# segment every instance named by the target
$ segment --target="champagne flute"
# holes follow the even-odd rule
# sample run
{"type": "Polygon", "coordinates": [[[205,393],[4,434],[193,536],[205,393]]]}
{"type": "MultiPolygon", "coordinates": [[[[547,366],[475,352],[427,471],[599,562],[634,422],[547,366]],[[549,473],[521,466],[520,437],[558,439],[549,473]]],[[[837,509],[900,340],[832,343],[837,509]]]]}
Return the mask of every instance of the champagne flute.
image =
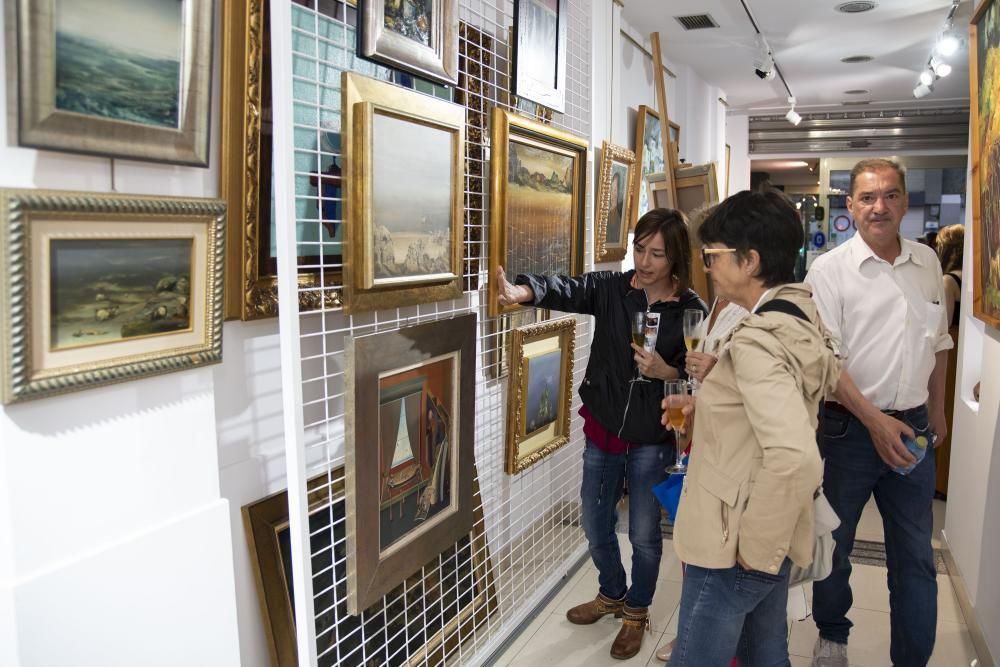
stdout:
{"type": "Polygon", "coordinates": [[[664,382],[664,396],[666,400],[668,421],[675,433],[676,451],[676,459],[675,464],[666,468],[666,473],[686,473],[687,467],[683,462],[683,453],[689,438],[681,434],[679,429],[683,428],[685,420],[683,408],[690,403],[691,389],[689,383],[683,380],[673,380],[664,382]]]}
{"type": "MultiPolygon", "coordinates": [[[[643,347],[645,342],[646,316],[646,312],[641,311],[632,314],[631,325],[631,337],[632,343],[639,347],[643,347]]],[[[642,382],[650,381],[643,377],[639,371],[638,366],[636,366],[636,371],[633,381],[642,382]]]]}
{"type": "Polygon", "coordinates": [[[703,337],[703,332],[704,314],[701,310],[693,309],[686,309],[683,314],[683,333],[686,347],[688,351],[696,351],[703,337]]]}

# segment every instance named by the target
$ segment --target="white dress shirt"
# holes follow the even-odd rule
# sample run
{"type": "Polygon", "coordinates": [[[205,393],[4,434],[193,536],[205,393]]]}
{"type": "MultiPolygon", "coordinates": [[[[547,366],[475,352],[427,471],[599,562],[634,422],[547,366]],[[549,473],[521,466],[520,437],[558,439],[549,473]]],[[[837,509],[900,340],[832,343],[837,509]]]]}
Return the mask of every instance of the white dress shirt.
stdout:
{"type": "MultiPolygon", "coordinates": [[[[710,331],[704,336],[698,350],[717,357],[721,355],[723,344],[733,329],[749,314],[746,309],[730,301],[719,313],[710,331]]],[[[717,303],[713,303],[710,313],[714,311],[717,303]]]]}
{"type": "Polygon", "coordinates": [[[859,233],[846,243],[815,259],[804,281],[810,285],[822,319],[839,344],[844,367],[866,399],[882,410],[904,410],[924,404],[928,397],[928,381],[936,362],[935,353],[952,347],[945,313],[941,266],[933,250],[921,244],[900,238],[901,253],[892,264],[880,259],[864,241],[859,233]]]}

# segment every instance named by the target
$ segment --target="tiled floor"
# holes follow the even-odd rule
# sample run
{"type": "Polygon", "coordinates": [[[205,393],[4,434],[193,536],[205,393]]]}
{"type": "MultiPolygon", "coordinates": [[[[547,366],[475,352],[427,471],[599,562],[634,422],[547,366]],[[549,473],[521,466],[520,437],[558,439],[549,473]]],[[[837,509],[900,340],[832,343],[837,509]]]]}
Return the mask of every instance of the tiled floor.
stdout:
{"type": "MultiPolygon", "coordinates": [[[[494,664],[498,667],[591,667],[627,665],[663,666],[654,656],[655,649],[675,636],[677,624],[677,612],[681,591],[681,569],[671,545],[666,542],[660,578],[651,613],[651,630],[639,654],[628,661],[616,661],[608,654],[621,622],[608,617],[591,626],[574,626],[565,619],[565,610],[574,605],[592,599],[597,592],[597,574],[590,561],[573,576],[494,664]]],[[[855,564],[851,580],[856,602],[849,616],[854,623],[849,651],[851,665],[857,667],[889,667],[889,608],[885,568],[855,564]]],[[[939,615],[936,648],[930,665],[934,667],[966,667],[976,656],[948,575],[939,575],[938,611],[939,615]]],[[[808,667],[817,632],[812,618],[792,623],[789,647],[792,667],[808,667]]],[[[883,541],[881,522],[875,504],[870,502],[859,525],[858,539],[883,541]]],[[[944,518],[944,502],[935,501],[935,536],[939,536],[944,518]]],[[[621,536],[623,558],[627,563],[632,554],[626,536],[621,536]]],[[[811,587],[806,587],[806,598],[811,600],[811,587]]]]}

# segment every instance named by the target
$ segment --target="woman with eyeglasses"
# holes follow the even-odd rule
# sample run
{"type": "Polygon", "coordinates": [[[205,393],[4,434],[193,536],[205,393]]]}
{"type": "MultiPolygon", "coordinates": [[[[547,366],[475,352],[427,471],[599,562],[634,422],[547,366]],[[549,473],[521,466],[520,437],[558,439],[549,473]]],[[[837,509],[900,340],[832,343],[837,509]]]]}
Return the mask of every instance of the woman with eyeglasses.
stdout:
{"type": "Polygon", "coordinates": [[[683,214],[671,209],[656,209],[645,214],[636,225],[633,244],[634,270],[626,272],[597,271],[574,277],[527,274],[517,276],[514,285],[507,281],[502,267],[497,270],[499,304],[528,303],[553,310],[594,315],[594,332],[586,373],[579,390],[585,440],[581,491],[583,527],[598,574],[599,590],[595,599],[567,610],[567,619],[574,624],[592,624],[610,613],[623,618],[623,625],[611,647],[612,658],[626,659],[638,654],[649,619],[647,614],[655,590],[663,544],[660,528],[660,507],[651,490],[666,478],[665,467],[674,460],[674,437],[658,421],[665,380],[685,379],[684,363],[683,316],[685,309],[708,310],[690,287],[691,255],[687,222],[683,214]],[[618,503],[628,482],[629,539],[632,546],[631,579],[628,585],[615,530],[618,503]],[[653,349],[648,351],[632,342],[632,322],[635,314],[658,313],[659,324],[653,349]]]}
{"type": "Polygon", "coordinates": [[[725,667],[736,654],[739,665],[788,666],[786,613],[789,573],[793,562],[804,568],[812,562],[814,538],[814,496],[821,484],[823,469],[815,437],[819,402],[835,387],[840,370],[828,332],[820,319],[807,285],[794,283],[794,267],[804,237],[798,212],[780,192],[740,192],[721,203],[704,221],[697,232],[705,248],[703,257],[717,294],[750,312],[733,330],[695,399],[693,431],[698,440],[691,453],[674,530],[674,550],[686,565],[676,642],[669,667],[725,667]]]}

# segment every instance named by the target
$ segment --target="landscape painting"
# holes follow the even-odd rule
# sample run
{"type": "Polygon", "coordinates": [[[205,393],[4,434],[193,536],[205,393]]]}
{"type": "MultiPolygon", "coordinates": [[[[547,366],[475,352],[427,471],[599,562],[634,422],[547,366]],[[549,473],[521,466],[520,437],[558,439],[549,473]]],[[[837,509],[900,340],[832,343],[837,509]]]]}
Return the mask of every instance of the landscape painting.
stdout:
{"type": "Polygon", "coordinates": [[[55,40],[55,108],[64,111],[165,128],[178,128],[181,102],[181,70],[183,47],[183,1],[174,0],[56,0],[54,18],[55,40]]]}
{"type": "Polygon", "coordinates": [[[433,0],[384,0],[385,4],[384,22],[386,28],[410,39],[426,47],[432,47],[431,41],[432,15],[433,0]]]}
{"type": "Polygon", "coordinates": [[[990,325],[1000,329],[1000,5],[994,0],[985,0],[978,8],[972,22],[974,44],[971,50],[972,65],[970,80],[973,109],[973,174],[978,174],[978,182],[973,187],[974,217],[973,259],[974,269],[974,315],[990,325]]]}
{"type": "MultiPolygon", "coordinates": [[[[643,183],[646,177],[650,174],[663,172],[665,168],[659,116],[655,115],[646,107],[640,107],[640,124],[637,139],[636,156],[641,169],[639,183],[643,183]]],[[[646,188],[640,186],[637,190],[637,207],[635,216],[636,220],[656,206],[650,200],[646,188]]]]}
{"type": "Polygon", "coordinates": [[[513,140],[509,145],[506,215],[509,227],[504,265],[508,275],[515,276],[522,273],[538,273],[548,275],[571,273],[571,253],[574,210],[574,195],[573,188],[576,166],[574,155],[513,140]]]}
{"type": "Polygon", "coordinates": [[[453,397],[453,382],[454,358],[446,357],[417,368],[381,378],[379,382],[379,459],[380,485],[379,546],[382,551],[404,539],[413,536],[436,516],[450,507],[453,495],[450,465],[453,459],[450,411],[442,401],[453,397]]]}
{"type": "Polygon", "coordinates": [[[527,364],[526,381],[526,415],[524,435],[530,435],[544,428],[555,421],[559,415],[562,356],[561,349],[526,359],[527,364]]]}
{"type": "Polygon", "coordinates": [[[451,270],[452,244],[452,184],[455,179],[452,166],[453,146],[453,133],[443,129],[377,112],[374,116],[373,147],[373,186],[372,263],[375,284],[416,277],[448,274],[451,270]]]}
{"type": "Polygon", "coordinates": [[[188,330],[192,326],[189,309],[194,242],[189,238],[177,239],[53,239],[50,243],[50,344],[52,349],[58,350],[137,337],[188,330]]]}

